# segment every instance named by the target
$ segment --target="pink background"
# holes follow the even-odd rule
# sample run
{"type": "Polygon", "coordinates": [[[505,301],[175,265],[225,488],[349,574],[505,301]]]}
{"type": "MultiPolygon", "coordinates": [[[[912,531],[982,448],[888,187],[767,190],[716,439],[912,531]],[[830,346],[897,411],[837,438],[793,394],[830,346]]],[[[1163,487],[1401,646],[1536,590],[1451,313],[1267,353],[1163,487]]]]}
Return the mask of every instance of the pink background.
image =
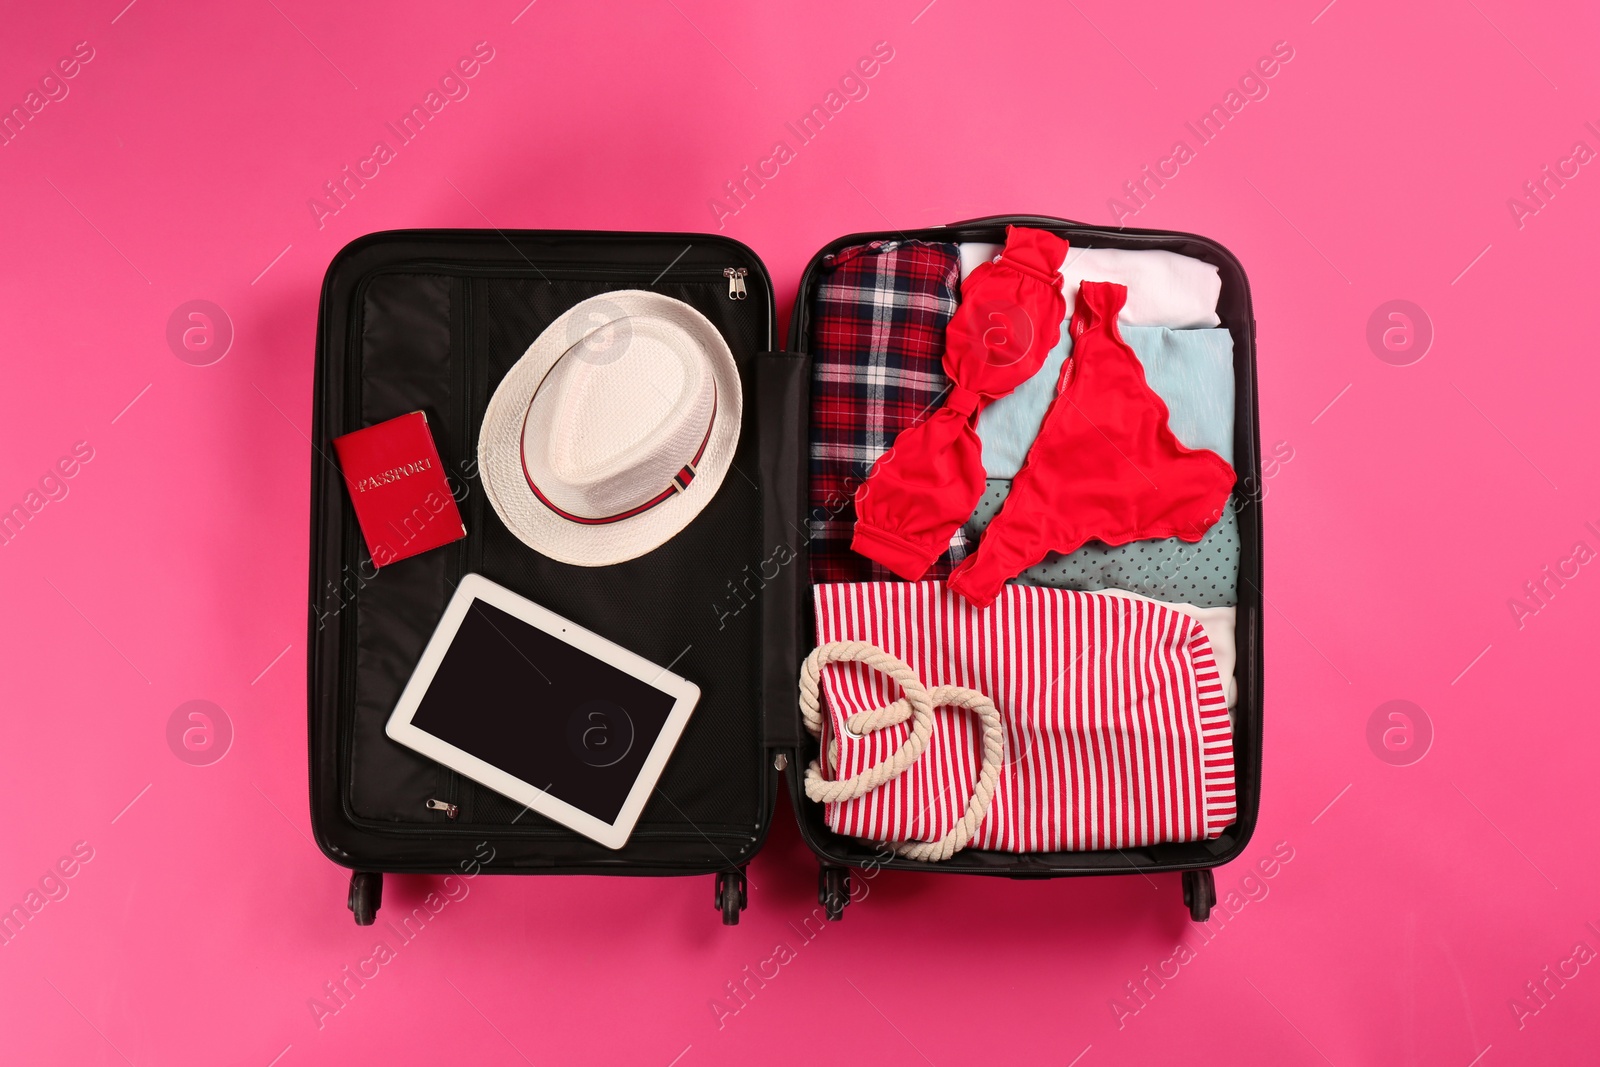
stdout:
{"type": "MultiPolygon", "coordinates": [[[[0,102],[9,110],[82,40],[94,56],[0,153],[5,232],[0,506],[20,503],[79,441],[93,454],[0,552],[6,803],[0,906],[19,904],[45,880],[56,895],[0,951],[0,1060],[80,1064],[808,1062],[825,1053],[940,1065],[995,1057],[1087,1066],[1161,1062],[1497,1065],[1591,1062],[1600,984],[1594,805],[1594,651],[1600,572],[1573,544],[1600,550],[1592,314],[1600,168],[1587,164],[1521,225],[1506,202],[1600,127],[1594,8],[1484,0],[1444,3],[1079,4],[646,2],[359,5],[257,0],[231,6],[115,1],[18,7],[0,35],[0,102]],[[308,446],[315,315],[322,272],[339,247],[366,232],[409,225],[715,230],[710,201],[881,40],[895,50],[868,88],[724,226],[770,265],[785,320],[803,262],[835,235],[1019,211],[1112,222],[1107,200],[1159,158],[1279,40],[1294,57],[1128,224],[1204,232],[1236,251],[1255,285],[1264,445],[1293,453],[1267,482],[1267,764],[1259,829],[1245,859],[1217,872],[1224,906],[1202,934],[1181,911],[1177,876],[1029,883],[880,874],[843,920],[808,941],[796,931],[815,906],[815,867],[785,807],[752,873],[751,906],[737,929],[718,926],[710,879],[481,878],[322,1025],[307,1003],[377,940],[344,910],[345,875],[309,842],[304,697],[308,446]],[[480,40],[495,56],[420,136],[321,228],[307,203],[480,40]],[[173,709],[196,698],[221,706],[236,733],[226,757],[206,767],[180,762],[166,740],[173,709]],[[190,366],[165,341],[169,314],[196,297],[225,308],[236,335],[219,363],[190,366]],[[1368,317],[1396,297],[1424,308],[1435,338],[1420,363],[1393,367],[1367,346],[1368,317]],[[1420,705],[1435,738],[1421,761],[1396,767],[1368,747],[1368,717],[1393,698],[1420,705]],[[711,1007],[782,943],[791,958],[744,1002],[711,1007]],[[1568,580],[1519,619],[1507,602],[1567,559],[1568,580]],[[62,883],[45,877],[81,841],[93,856],[62,883]],[[1291,860],[1243,882],[1278,841],[1291,860]]],[[[439,878],[389,878],[381,921],[440,889],[439,878]]]]}

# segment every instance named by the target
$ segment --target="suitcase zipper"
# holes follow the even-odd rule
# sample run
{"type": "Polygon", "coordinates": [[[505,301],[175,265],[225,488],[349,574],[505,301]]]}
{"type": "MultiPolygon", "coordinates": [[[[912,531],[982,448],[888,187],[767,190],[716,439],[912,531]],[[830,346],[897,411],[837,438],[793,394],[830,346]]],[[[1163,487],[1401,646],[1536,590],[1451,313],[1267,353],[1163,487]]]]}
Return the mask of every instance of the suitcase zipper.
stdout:
{"type": "Polygon", "coordinates": [[[730,300],[743,300],[747,298],[747,289],[744,279],[748,274],[747,268],[725,267],[722,273],[729,281],[728,295],[730,300]]]}
{"type": "Polygon", "coordinates": [[[444,811],[447,818],[452,820],[456,819],[459,812],[458,805],[435,798],[431,798],[426,802],[426,807],[431,810],[444,811]]]}
{"type": "Polygon", "coordinates": [[[531,261],[486,265],[449,261],[421,260],[407,263],[401,272],[414,273],[420,270],[435,270],[463,276],[500,276],[530,278],[537,280],[568,280],[636,278],[663,280],[686,279],[701,281],[728,277],[732,269],[741,279],[749,275],[749,267],[721,268],[705,265],[683,266],[667,265],[664,270],[661,263],[620,265],[601,265],[563,261],[547,262],[531,261]]]}

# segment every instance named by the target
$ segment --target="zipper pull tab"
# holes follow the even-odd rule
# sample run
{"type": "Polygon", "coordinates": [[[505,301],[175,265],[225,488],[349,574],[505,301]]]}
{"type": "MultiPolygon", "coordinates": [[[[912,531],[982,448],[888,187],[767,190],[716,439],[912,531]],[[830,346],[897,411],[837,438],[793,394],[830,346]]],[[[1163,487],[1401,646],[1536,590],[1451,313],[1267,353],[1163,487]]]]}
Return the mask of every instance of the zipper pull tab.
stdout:
{"type": "Polygon", "coordinates": [[[728,288],[728,295],[729,299],[739,299],[738,295],[739,281],[736,269],[732,267],[728,267],[723,269],[723,275],[729,279],[728,288]]]}
{"type": "Polygon", "coordinates": [[[741,267],[736,269],[733,281],[736,288],[736,294],[735,299],[742,300],[747,299],[747,293],[746,284],[744,280],[748,273],[748,269],[741,267]]]}
{"type": "Polygon", "coordinates": [[[458,816],[459,809],[456,804],[447,802],[434,798],[430,798],[426,805],[428,809],[442,811],[446,813],[447,818],[454,820],[458,816]]]}

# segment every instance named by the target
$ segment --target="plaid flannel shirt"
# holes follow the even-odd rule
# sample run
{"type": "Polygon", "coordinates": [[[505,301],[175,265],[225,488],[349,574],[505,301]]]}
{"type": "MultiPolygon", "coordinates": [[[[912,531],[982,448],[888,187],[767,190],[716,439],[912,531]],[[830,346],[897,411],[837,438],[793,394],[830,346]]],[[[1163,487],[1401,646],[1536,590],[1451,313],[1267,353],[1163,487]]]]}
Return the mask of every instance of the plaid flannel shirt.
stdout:
{"type": "MultiPolygon", "coordinates": [[[[900,431],[922,420],[938,407],[950,385],[942,366],[946,329],[959,301],[959,252],[954,244],[913,241],[879,241],[848,248],[826,258],[813,305],[810,336],[813,362],[809,453],[810,473],[810,575],[813,583],[896,580],[889,570],[850,550],[856,515],[853,498],[878,457],[887,451],[900,431]]],[[[949,550],[934,563],[925,578],[941,579],[968,553],[966,535],[958,528],[949,550]]]]}

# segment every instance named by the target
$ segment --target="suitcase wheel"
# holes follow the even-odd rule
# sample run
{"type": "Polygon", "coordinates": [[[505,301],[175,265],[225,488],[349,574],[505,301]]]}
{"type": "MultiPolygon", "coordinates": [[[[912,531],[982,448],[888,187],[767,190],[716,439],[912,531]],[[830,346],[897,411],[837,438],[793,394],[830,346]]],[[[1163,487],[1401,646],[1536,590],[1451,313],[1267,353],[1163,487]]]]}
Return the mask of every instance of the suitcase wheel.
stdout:
{"type": "Polygon", "coordinates": [[[369,926],[374,923],[376,914],[381,905],[382,895],[383,876],[381,872],[352,872],[346,904],[353,914],[357,925],[362,926],[369,926]]]}
{"type": "Polygon", "coordinates": [[[1216,902],[1216,893],[1213,872],[1209,869],[1183,872],[1182,877],[1183,899],[1193,921],[1204,922],[1208,920],[1210,911],[1216,902]]]}
{"type": "Polygon", "coordinates": [[[849,900],[849,873],[847,868],[823,866],[819,869],[818,894],[819,903],[824,909],[826,917],[829,921],[839,921],[849,900]]]}
{"type": "Polygon", "coordinates": [[[740,920],[740,914],[748,905],[747,877],[742,866],[737,872],[718,872],[715,881],[714,906],[722,913],[722,921],[724,925],[737,925],[740,920]]]}

